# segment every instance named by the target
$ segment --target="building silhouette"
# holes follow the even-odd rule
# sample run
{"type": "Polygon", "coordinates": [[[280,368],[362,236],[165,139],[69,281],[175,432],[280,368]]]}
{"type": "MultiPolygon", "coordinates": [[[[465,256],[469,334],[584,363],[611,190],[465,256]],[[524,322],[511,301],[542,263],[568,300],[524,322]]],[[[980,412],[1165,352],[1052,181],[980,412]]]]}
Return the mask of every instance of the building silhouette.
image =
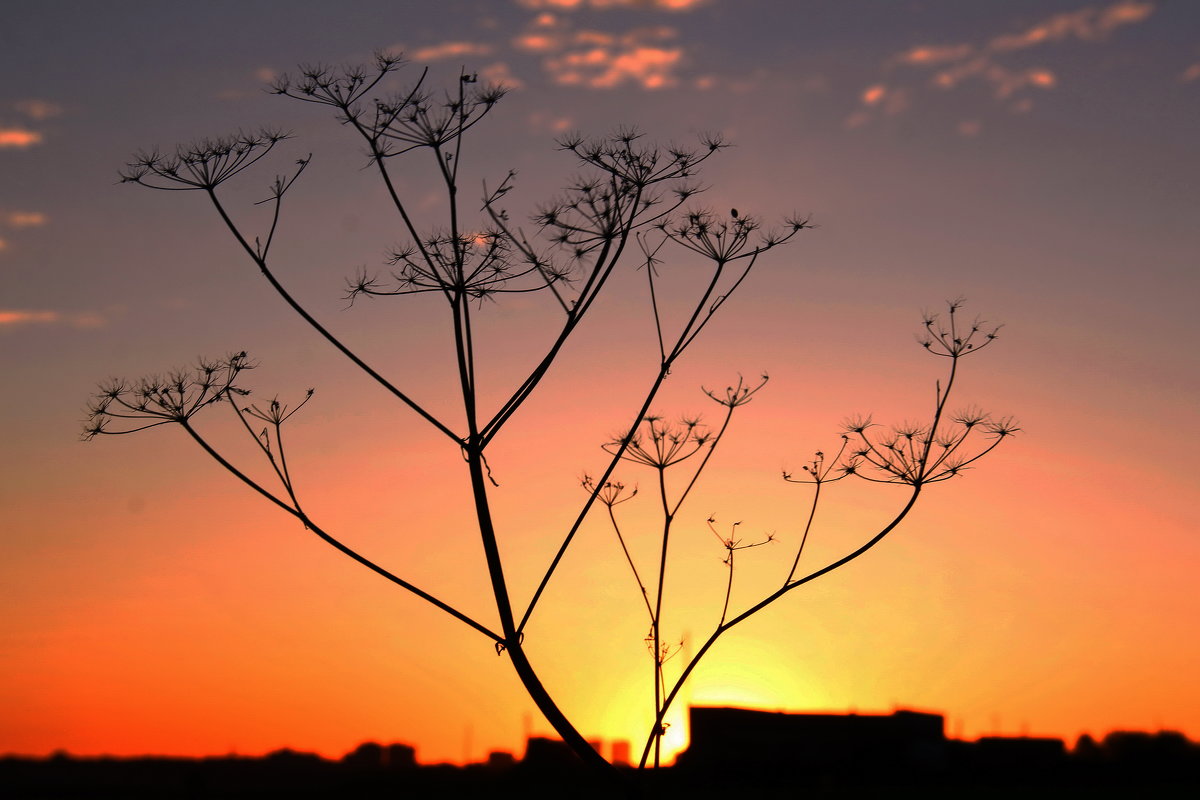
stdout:
{"type": "Polygon", "coordinates": [[[611,744],[610,762],[616,765],[629,765],[631,762],[631,743],[627,740],[613,740],[611,744]]]}
{"type": "Polygon", "coordinates": [[[692,707],[689,712],[691,737],[689,748],[677,758],[676,767],[689,772],[762,773],[785,770],[808,776],[827,774],[847,774],[867,768],[884,771],[929,772],[945,768],[948,759],[943,715],[901,709],[890,714],[828,714],[772,712],[722,707],[692,707]]]}

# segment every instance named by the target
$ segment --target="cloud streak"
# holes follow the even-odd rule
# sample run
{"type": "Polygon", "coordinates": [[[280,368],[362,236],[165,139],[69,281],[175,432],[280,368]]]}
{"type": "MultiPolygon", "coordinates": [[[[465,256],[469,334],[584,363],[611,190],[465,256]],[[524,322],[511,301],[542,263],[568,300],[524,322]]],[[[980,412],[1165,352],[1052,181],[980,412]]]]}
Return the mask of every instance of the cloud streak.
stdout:
{"type": "Polygon", "coordinates": [[[675,12],[687,12],[706,4],[710,0],[516,0],[520,6],[534,10],[573,11],[587,9],[609,9],[618,8],[651,10],[675,12]]]}
{"type": "Polygon", "coordinates": [[[18,127],[0,127],[0,149],[25,149],[41,143],[44,137],[38,132],[18,127]]]}
{"type": "Polygon", "coordinates": [[[30,325],[66,325],[76,328],[94,328],[103,326],[106,321],[101,314],[93,312],[80,312],[68,314],[53,310],[0,309],[0,331],[12,329],[30,325]]]}
{"type": "Polygon", "coordinates": [[[678,84],[677,71],[684,61],[684,48],[673,41],[677,35],[676,30],[664,26],[640,28],[621,34],[589,29],[572,31],[562,29],[554,19],[538,18],[535,29],[514,38],[514,47],[527,53],[543,56],[542,66],[551,79],[557,84],[598,89],[611,89],[630,84],[649,90],[664,89],[678,84]]]}
{"type": "Polygon", "coordinates": [[[39,99],[25,99],[14,104],[15,110],[36,121],[41,121],[61,115],[63,111],[62,107],[54,103],[39,99]]]}
{"type": "Polygon", "coordinates": [[[466,56],[486,56],[492,53],[493,49],[489,44],[465,41],[449,41],[416,49],[405,54],[411,61],[421,62],[435,61],[466,56]]]}
{"type": "Polygon", "coordinates": [[[512,45],[518,52],[541,57],[541,67],[552,82],[561,85],[603,90],[629,86],[652,91],[680,85],[679,72],[687,62],[685,47],[679,42],[677,30],[664,26],[646,26],[620,33],[592,28],[576,28],[571,11],[622,9],[655,12],[689,12],[707,4],[709,0],[517,0],[518,5],[536,12],[525,31],[513,38],[512,45]]]}
{"type": "Polygon", "coordinates": [[[42,212],[30,211],[12,211],[4,214],[3,218],[4,224],[11,228],[18,229],[32,227],[39,227],[48,223],[48,216],[42,212]]]}
{"type": "MultiPolygon", "coordinates": [[[[979,45],[968,42],[918,45],[896,55],[887,62],[885,70],[892,77],[869,87],[861,93],[858,109],[845,120],[846,127],[859,127],[880,113],[895,114],[908,105],[883,102],[907,91],[893,84],[905,81],[903,70],[935,70],[926,85],[945,92],[975,82],[986,85],[995,101],[1006,103],[1011,111],[1021,113],[1032,108],[1032,100],[1018,96],[1026,90],[1047,91],[1059,86],[1058,76],[1046,66],[1014,67],[1003,63],[1011,54],[1067,41],[1101,42],[1121,27],[1144,22],[1154,11],[1157,5],[1150,0],[1119,0],[1104,7],[1092,6],[1049,16],[1019,31],[992,36],[979,45]]],[[[978,135],[980,124],[973,121],[957,128],[962,135],[978,135]]]]}
{"type": "Polygon", "coordinates": [[[557,56],[547,58],[544,65],[554,81],[562,85],[580,85],[595,89],[614,89],[629,82],[650,90],[666,88],[677,84],[674,72],[682,57],[682,49],[677,47],[664,47],[646,44],[633,44],[614,48],[603,46],[571,50],[557,56]]]}
{"type": "Polygon", "coordinates": [[[1101,41],[1119,27],[1144,21],[1155,10],[1155,4],[1146,0],[1122,0],[1102,9],[1089,7],[1052,16],[1017,34],[1002,35],[991,40],[989,50],[997,53],[1023,49],[1073,38],[1088,41],[1101,41]]]}
{"type": "Polygon", "coordinates": [[[481,68],[478,73],[480,78],[489,83],[499,85],[511,89],[518,89],[524,87],[524,81],[515,75],[507,62],[499,61],[487,65],[481,68]]]}

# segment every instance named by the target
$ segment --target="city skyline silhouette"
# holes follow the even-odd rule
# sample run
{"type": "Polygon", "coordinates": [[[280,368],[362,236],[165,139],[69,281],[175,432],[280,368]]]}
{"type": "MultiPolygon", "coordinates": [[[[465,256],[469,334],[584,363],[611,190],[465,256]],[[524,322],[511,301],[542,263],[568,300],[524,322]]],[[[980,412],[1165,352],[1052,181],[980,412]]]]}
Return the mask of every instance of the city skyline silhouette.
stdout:
{"type": "MultiPolygon", "coordinates": [[[[971,742],[947,736],[942,714],[898,708],[888,713],[788,713],[724,707],[693,707],[688,710],[694,737],[676,764],[640,775],[642,791],[700,794],[784,788],[839,792],[839,796],[871,796],[883,789],[934,793],[1019,791],[1035,795],[1086,789],[1095,796],[1126,796],[1130,792],[1175,792],[1195,788],[1200,745],[1173,731],[1112,731],[1098,740],[1084,734],[1073,746],[1053,737],[985,736],[971,742]]],[[[231,754],[196,758],[153,756],[117,758],[78,757],[61,751],[43,759],[0,757],[0,784],[11,790],[37,792],[41,797],[74,796],[80,790],[137,793],[187,792],[194,797],[233,797],[264,791],[337,792],[347,796],[380,791],[515,793],[526,797],[559,796],[569,787],[587,797],[611,797],[611,789],[590,779],[588,767],[562,740],[530,735],[521,754],[493,750],[482,759],[457,764],[422,762],[412,744],[365,742],[336,759],[286,747],[260,756],[231,754]]],[[[609,747],[598,746],[623,773],[632,773],[628,741],[613,741],[609,747]]]]}
{"type": "MultiPolygon", "coordinates": [[[[1028,734],[1074,743],[1116,731],[1171,731],[1200,740],[1196,570],[1200,560],[1194,478],[1175,462],[1196,443],[1195,205],[1199,11],[1149,0],[989,3],[967,11],[948,1],[783,9],[769,2],[461,2],[406,8],[364,1],[331,27],[320,3],[264,4],[246,12],[221,0],[196,19],[179,9],[133,0],[105,8],[77,2],[18,8],[0,49],[17,81],[0,93],[0,357],[5,372],[0,580],[10,612],[0,624],[0,756],[268,753],[288,747],[336,760],[364,741],[412,743],[430,763],[473,761],[554,733],[516,678],[489,583],[502,559],[521,646],[552,698],[585,737],[628,742],[635,763],[646,748],[657,694],[673,698],[661,747],[667,764],[687,746],[687,709],[944,709],[953,740],[1028,734]],[[643,442],[679,436],[702,457],[727,408],[737,416],[670,532],[672,571],[653,577],[667,538],[653,512],[653,446],[611,474],[620,529],[608,525],[602,497],[559,563],[555,548],[630,426],[636,392],[661,368],[674,315],[647,295],[647,255],[632,245],[612,285],[529,400],[481,455],[456,444],[466,420],[449,402],[459,381],[446,319],[370,171],[371,160],[332,116],[279,96],[282,79],[365,63],[382,51],[404,52],[403,82],[429,68],[428,87],[464,87],[490,109],[461,154],[463,209],[514,234],[443,237],[430,247],[483,251],[560,220],[553,204],[595,136],[619,146],[634,124],[662,154],[716,145],[681,213],[678,237],[780,233],[743,282],[700,303],[721,309],[664,377],[643,442]],[[948,380],[922,349],[922,325],[955,301],[999,343],[965,363],[948,412],[969,430],[1021,435],[923,492],[912,513],[869,553],[785,596],[708,647],[709,634],[778,587],[859,549],[904,505],[905,461],[890,462],[895,486],[829,485],[810,531],[812,488],[793,481],[836,466],[842,432],[917,431],[948,380]],[[174,426],[83,444],[75,441],[89,391],[219,362],[245,352],[248,432],[227,451],[249,481],[277,481],[278,423],[316,390],[287,426],[287,478],[274,489],[308,515],[289,518],[209,460],[174,426]],[[268,246],[279,277],[314,317],[413,399],[398,405],[288,309],[197,192],[144,192],[127,165],[168,168],[177,142],[270,141],[271,158],[223,188],[252,248],[268,246]],[[493,501],[497,553],[481,551],[465,464],[493,501]],[[460,613],[451,620],[379,576],[409,580],[460,613]],[[270,177],[298,173],[272,235],[270,177]],[[316,524],[379,568],[374,575],[319,542],[316,524]],[[411,298],[376,297],[390,268],[411,298]],[[704,656],[676,696],[670,685],[697,654],[704,656]],[[652,682],[646,650],[663,653],[663,677],[652,682]],[[423,429],[418,406],[446,428],[423,429]]],[[[479,407],[500,410],[571,303],[556,287],[478,303],[479,407]]],[[[436,168],[426,163],[399,182],[416,216],[436,219],[436,168]]],[[[663,259],[654,272],[664,293],[696,279],[696,262],[663,259]]],[[[471,284],[480,300],[502,283],[492,274],[471,284]]]]}

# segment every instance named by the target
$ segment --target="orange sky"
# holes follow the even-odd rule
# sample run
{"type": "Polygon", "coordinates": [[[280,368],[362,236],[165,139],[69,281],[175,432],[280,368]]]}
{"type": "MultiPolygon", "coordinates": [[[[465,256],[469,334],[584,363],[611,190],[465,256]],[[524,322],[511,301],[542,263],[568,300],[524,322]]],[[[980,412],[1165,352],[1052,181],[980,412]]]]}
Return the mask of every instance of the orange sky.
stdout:
{"type": "MultiPolygon", "coordinates": [[[[416,398],[456,422],[444,309],[426,297],[344,303],[342,281],[400,240],[354,139],[319,110],[262,95],[262,81],[300,61],[361,61],[374,46],[403,46],[452,82],[459,63],[516,87],[467,142],[464,193],[519,170],[510,210],[533,207],[575,169],[552,141],[566,129],[600,133],[633,121],[664,142],[720,129],[736,144],[705,169],[706,203],[774,219],[810,212],[819,226],[766,256],[671,376],[656,409],[669,417],[720,410],[698,390],[768,371],[772,381],[743,409],[678,521],[663,634],[694,649],[719,617],[726,571],[705,518],[741,522],[747,537],[775,532],[779,543],[738,554],[733,606],[745,608],[787,574],[811,491],[779,479],[837,443],[840,422],[856,412],[890,423],[926,416],[941,365],[914,343],[922,311],[964,294],[968,312],[1005,325],[995,346],[965,362],[956,402],[1018,417],[1024,430],[960,479],[930,486],[902,528],[861,560],[796,592],[727,635],[696,671],[670,728],[670,748],[684,745],[686,702],[800,711],[912,707],[946,713],[949,735],[1102,733],[1113,728],[1176,729],[1200,740],[1196,483],[1179,458],[1196,446],[1196,211],[1200,21],[1194,8],[1142,2],[905,3],[782,11],[771,3],[679,2],[604,9],[532,1],[507,4],[448,3],[414,13],[365,2],[330,32],[318,3],[290,5],[286,20],[263,4],[219,40],[221,11],[185,33],[172,9],[142,2],[21,9],[21,43],[0,38],[8,72],[35,76],[0,93],[0,270],[0,416],[5,458],[0,535],[0,753],[260,753],[284,746],[338,756],[365,740],[412,742],[421,761],[477,759],[549,730],[490,641],[345,559],[232,479],[174,428],[78,444],[80,410],[95,383],[111,375],[135,377],[244,348],[262,364],[246,377],[258,396],[315,397],[290,424],[292,472],[313,519],[371,558],[493,626],[495,619],[459,451],[341,360],[277,300],[198,198],[114,185],[115,171],[137,149],[270,121],[297,131],[281,157],[229,191],[249,221],[271,175],[311,151],[314,163],[288,200],[277,246],[281,275],[313,311],[416,398]],[[79,53],[87,68],[65,67],[62,52],[79,53]]],[[[630,416],[657,357],[642,278],[631,259],[548,379],[487,454],[499,485],[492,494],[511,592],[522,609],[583,496],[578,477],[603,469],[602,445],[630,416]]],[[[586,523],[526,633],[530,658],[561,706],[586,736],[643,742],[652,712],[645,611],[611,531],[598,516],[586,523]]],[[[483,309],[482,381],[491,404],[523,377],[558,316],[548,297],[515,295],[483,309]]],[[[813,568],[858,546],[904,502],[903,488],[833,484],[804,557],[813,568]]],[[[627,504],[631,550],[648,569],[656,554],[651,496],[627,504]]],[[[421,166],[400,185],[430,226],[438,204],[421,166]]],[[[243,464],[255,455],[214,417],[206,429],[243,464]]],[[[682,290],[698,264],[679,258],[663,268],[682,290]]],[[[627,484],[651,479],[630,464],[617,473],[627,484]]]]}

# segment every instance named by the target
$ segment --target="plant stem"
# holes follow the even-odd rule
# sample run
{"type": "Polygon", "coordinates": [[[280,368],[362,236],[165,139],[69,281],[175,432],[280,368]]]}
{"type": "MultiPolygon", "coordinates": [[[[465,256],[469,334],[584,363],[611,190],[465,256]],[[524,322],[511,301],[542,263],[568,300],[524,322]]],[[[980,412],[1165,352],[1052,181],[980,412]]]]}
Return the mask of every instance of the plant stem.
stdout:
{"type": "Polygon", "coordinates": [[[487,485],[481,449],[472,442],[466,448],[471,483],[482,542],[504,639],[502,645],[509,655],[514,668],[526,691],[553,728],[587,765],[599,773],[617,778],[620,774],[584,738],[556,705],[538,677],[522,647],[523,636],[516,629],[487,496],[487,485]]]}

